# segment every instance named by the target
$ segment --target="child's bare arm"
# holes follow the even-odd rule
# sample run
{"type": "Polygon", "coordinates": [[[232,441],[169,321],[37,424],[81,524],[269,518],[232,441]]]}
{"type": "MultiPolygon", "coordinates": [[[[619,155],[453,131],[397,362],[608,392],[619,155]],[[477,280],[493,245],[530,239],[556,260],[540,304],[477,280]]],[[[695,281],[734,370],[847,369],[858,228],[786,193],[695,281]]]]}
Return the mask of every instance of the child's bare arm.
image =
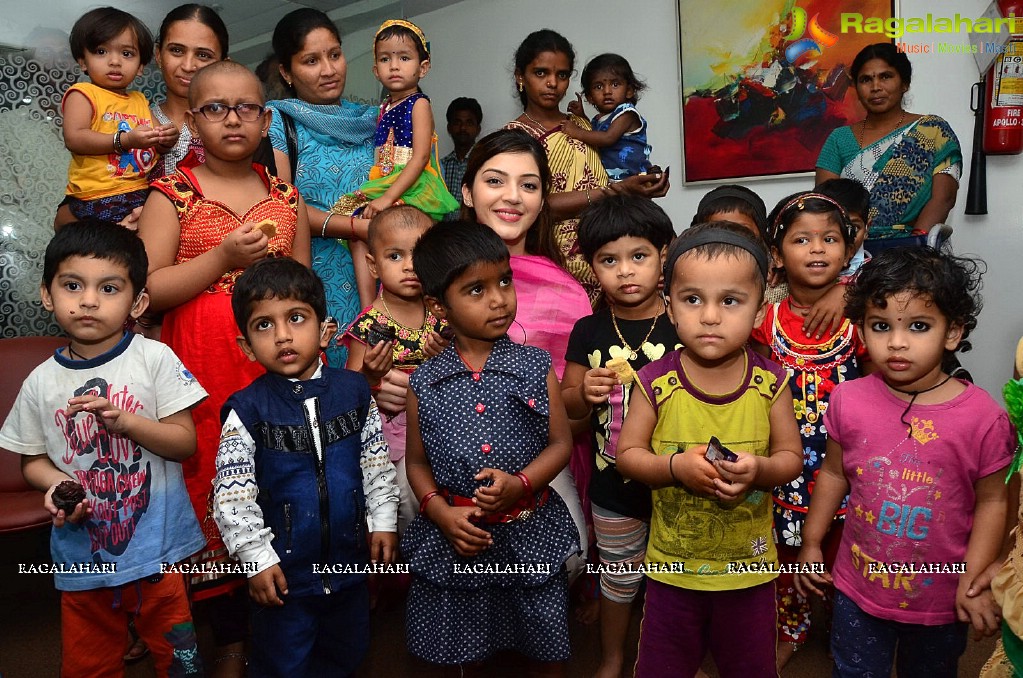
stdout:
{"type": "Polygon", "coordinates": [[[180,225],[175,207],[165,195],[151,191],[138,223],[138,232],[145,245],[149,261],[149,273],[147,284],[153,311],[161,311],[178,306],[201,293],[228,271],[245,267],[266,256],[268,237],[252,223],[243,224],[231,232],[219,245],[188,261],[175,265],[180,236],[180,225]]]}
{"type": "Polygon", "coordinates": [[[386,374],[391,370],[393,363],[393,349],[391,343],[383,341],[372,347],[368,346],[360,340],[349,335],[348,346],[349,350],[346,365],[347,369],[360,372],[364,375],[371,386],[378,387],[386,374]]]}
{"type": "Polygon", "coordinates": [[[437,331],[430,331],[425,337],[422,350],[425,357],[430,358],[438,355],[446,349],[450,342],[446,339],[437,331]]]}
{"type": "Polygon", "coordinates": [[[92,395],[76,396],[69,400],[69,407],[66,411],[69,418],[80,411],[90,412],[99,417],[109,431],[120,434],[132,440],[155,454],[170,460],[181,461],[193,455],[196,447],[196,434],[194,424],[190,410],[183,410],[159,420],[154,420],[121,409],[110,403],[108,399],[92,395]]]}
{"type": "Polygon", "coordinates": [[[570,119],[564,124],[564,131],[566,135],[579,140],[595,148],[602,148],[610,146],[619,141],[623,135],[639,128],[642,124],[638,115],[633,110],[620,115],[614,120],[606,131],[587,130],[579,126],[574,120],[570,119]]]}
{"type": "Polygon", "coordinates": [[[398,553],[398,539],[397,532],[387,532],[379,531],[370,533],[370,559],[372,563],[395,563],[398,553]]]}
{"type": "MultiPolygon", "coordinates": [[[[114,146],[114,134],[92,130],[93,106],[86,95],[76,90],[67,93],[62,105],[64,121],[63,132],[66,148],[73,153],[81,155],[106,155],[116,152],[114,146]]],[[[163,132],[145,124],[120,134],[120,142],[123,149],[127,150],[137,148],[152,148],[160,143],[163,132]]]]}
{"type": "Polygon", "coordinates": [[[66,522],[79,523],[92,512],[87,499],[80,502],[71,515],[66,515],[63,510],[58,510],[52,500],[52,492],[58,484],[64,481],[76,480],[56,467],[46,455],[22,456],[21,465],[22,473],[27,483],[38,490],[44,492],[44,508],[51,514],[53,526],[58,528],[62,527],[66,522]]]}
{"type": "Polygon", "coordinates": [[[405,411],[408,392],[409,374],[393,367],[380,381],[380,389],[375,395],[378,406],[384,414],[393,415],[405,411]]]}
{"type": "Polygon", "coordinates": [[[350,334],[345,334],[344,343],[348,346],[348,351],[345,368],[352,371],[361,372],[367,347],[365,343],[356,339],[350,334]]]}
{"type": "Polygon", "coordinates": [[[814,303],[806,313],[803,330],[809,337],[815,333],[818,340],[828,331],[836,331],[841,324],[845,314],[845,299],[846,285],[836,283],[819,299],[814,303]]]}
{"type": "MultiPolygon", "coordinates": [[[[180,129],[174,123],[170,122],[155,127],[154,130],[158,135],[158,139],[154,146],[159,153],[167,153],[172,150],[177,143],[180,133],[180,129]]],[[[122,138],[122,147],[123,145],[123,136],[122,138]]]]}
{"type": "Polygon", "coordinates": [[[353,261],[353,266],[355,271],[356,285],[361,305],[364,307],[369,305],[374,301],[377,291],[377,283],[369,268],[366,258],[369,252],[367,243],[351,237],[348,241],[353,261]]]}
{"type": "MultiPolygon", "coordinates": [[[[548,444],[521,472],[528,480],[528,486],[534,494],[542,491],[568,464],[572,448],[572,437],[565,408],[561,400],[560,389],[555,373],[552,368],[547,374],[547,386],[549,397],[549,425],[548,444]]],[[[492,481],[492,485],[480,487],[475,494],[478,506],[486,511],[497,513],[509,510],[527,492],[527,483],[518,477],[496,469],[484,468],[474,479],[492,481]]]]}
{"type": "Polygon", "coordinates": [[[384,209],[392,205],[403,196],[406,191],[416,183],[430,159],[434,126],[431,106],[424,97],[413,103],[412,116],[412,154],[408,163],[401,169],[398,177],[382,196],[370,202],[364,209],[361,216],[370,219],[384,209]]]}
{"type": "MultiPolygon", "coordinates": [[[[823,556],[821,544],[829,529],[842,501],[849,491],[849,484],[844,474],[843,465],[843,452],[841,447],[834,439],[828,438],[825,457],[814,488],[813,498],[802,531],[802,545],[798,558],[800,563],[823,563],[823,556]]],[[[823,595],[822,585],[831,583],[831,574],[795,574],[795,586],[801,595],[806,595],[810,592],[823,595]]]]}
{"type": "Polygon", "coordinates": [[[657,414],[643,393],[633,392],[628,413],[623,424],[616,457],[617,469],[623,476],[637,480],[655,489],[675,485],[683,485],[695,492],[709,497],[714,493],[714,480],[720,477],[714,465],[705,460],[706,445],[697,445],[670,455],[656,455],[650,446],[652,435],[657,422],[657,414]]]}
{"type": "Polygon", "coordinates": [[[977,636],[991,635],[1000,628],[1000,610],[990,595],[968,596],[967,592],[971,587],[975,578],[997,559],[1002,546],[1008,507],[1008,492],[1004,480],[1005,468],[978,479],[974,485],[975,497],[974,518],[965,556],[966,572],[960,577],[956,595],[956,608],[958,619],[962,622],[971,622],[977,636]]]}
{"type": "Polygon", "coordinates": [[[297,218],[295,235],[293,239],[291,251],[291,257],[307,267],[311,267],[312,258],[311,251],[311,236],[310,229],[306,207],[304,201],[300,195],[296,218],[297,218]]]}
{"type": "Polygon", "coordinates": [[[248,586],[250,595],[256,603],[265,606],[282,606],[285,602],[279,597],[288,595],[288,586],[282,570],[279,564],[274,564],[269,568],[249,577],[248,586]]]}
{"type": "Polygon", "coordinates": [[[978,595],[989,588],[992,580],[1000,570],[1013,547],[1016,539],[1023,538],[1019,534],[1018,523],[1015,518],[1019,513],[1020,486],[1021,480],[1020,473],[1015,473],[1008,484],[1008,504],[1006,512],[1007,519],[999,555],[986,569],[974,578],[967,592],[970,597],[978,595]]]}
{"type": "Polygon", "coordinates": [[[459,555],[469,558],[480,553],[492,544],[491,535],[471,522],[482,517],[484,512],[477,507],[452,507],[441,497],[425,453],[419,428],[418,400],[410,388],[407,397],[407,414],[406,473],[413,493],[420,504],[419,512],[435,523],[444,534],[459,555]]]}
{"type": "Polygon", "coordinates": [[[610,392],[619,381],[614,371],[604,368],[598,368],[588,369],[583,365],[568,360],[561,384],[561,391],[568,417],[573,420],[582,419],[589,416],[593,406],[599,405],[606,402],[610,392]]]}

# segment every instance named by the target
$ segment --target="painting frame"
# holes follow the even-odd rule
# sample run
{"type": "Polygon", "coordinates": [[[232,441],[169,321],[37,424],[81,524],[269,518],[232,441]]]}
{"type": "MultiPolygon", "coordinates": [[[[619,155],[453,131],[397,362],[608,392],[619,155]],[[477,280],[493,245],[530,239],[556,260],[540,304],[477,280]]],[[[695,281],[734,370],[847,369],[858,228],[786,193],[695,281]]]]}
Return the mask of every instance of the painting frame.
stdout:
{"type": "Polygon", "coordinates": [[[875,33],[843,33],[839,31],[841,13],[850,12],[887,19],[898,17],[898,0],[769,0],[762,3],[734,0],[706,3],[701,0],[678,0],[680,91],[684,185],[696,185],[811,176],[822,144],[830,132],[863,116],[847,69],[856,53],[869,44],[894,40],[875,33]]]}

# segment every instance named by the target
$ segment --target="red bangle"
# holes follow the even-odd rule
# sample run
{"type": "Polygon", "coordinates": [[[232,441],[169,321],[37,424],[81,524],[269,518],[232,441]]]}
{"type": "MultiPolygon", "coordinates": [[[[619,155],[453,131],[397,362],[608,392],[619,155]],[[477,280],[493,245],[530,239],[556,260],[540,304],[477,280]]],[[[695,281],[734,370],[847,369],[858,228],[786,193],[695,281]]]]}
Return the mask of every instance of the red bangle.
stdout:
{"type": "Polygon", "coordinates": [[[355,217],[354,214],[350,216],[350,240],[354,240],[356,238],[354,222],[355,217]]]}
{"type": "Polygon", "coordinates": [[[526,475],[521,471],[514,474],[523,484],[526,494],[529,498],[531,506],[535,508],[536,500],[535,494],[533,492],[531,483],[526,475]]]}
{"type": "Polygon", "coordinates": [[[382,384],[379,383],[375,385],[370,385],[370,389],[371,393],[379,393],[382,389],[382,384]]]}
{"type": "Polygon", "coordinates": [[[419,511],[420,515],[425,515],[426,507],[430,500],[439,495],[441,491],[435,490],[430,492],[429,492],[424,496],[420,502],[419,511]]]}

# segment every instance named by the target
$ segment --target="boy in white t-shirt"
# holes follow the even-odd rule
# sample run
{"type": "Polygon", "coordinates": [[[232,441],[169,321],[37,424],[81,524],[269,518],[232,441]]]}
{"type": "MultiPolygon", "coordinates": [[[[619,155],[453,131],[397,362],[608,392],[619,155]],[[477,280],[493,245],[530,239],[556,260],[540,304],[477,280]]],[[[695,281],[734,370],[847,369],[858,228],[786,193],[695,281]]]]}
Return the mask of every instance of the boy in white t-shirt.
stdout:
{"type": "Polygon", "coordinates": [[[0,447],[23,455],[22,469],[27,482],[44,493],[44,505],[52,515],[51,550],[53,562],[68,571],[55,574],[56,587],[62,591],[62,676],[93,676],[120,671],[130,620],[153,654],[158,675],[200,676],[202,672],[182,574],[163,572],[202,547],[204,540],[184,487],[180,462],[195,453],[196,436],[190,410],[208,395],[167,346],[124,330],[125,323],[145,312],[149,300],[144,288],[149,260],[136,234],[112,223],[92,220],[69,224],[57,233],[46,249],[41,293],[43,304],[70,337],[69,343],[28,376],[0,433],[0,447]]]}

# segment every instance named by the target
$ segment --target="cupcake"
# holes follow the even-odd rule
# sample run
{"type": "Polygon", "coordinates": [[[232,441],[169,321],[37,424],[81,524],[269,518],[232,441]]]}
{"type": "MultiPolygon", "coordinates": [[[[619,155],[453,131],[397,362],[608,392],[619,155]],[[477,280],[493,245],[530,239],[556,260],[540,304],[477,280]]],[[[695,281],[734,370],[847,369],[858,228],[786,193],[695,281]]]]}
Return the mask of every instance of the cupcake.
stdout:
{"type": "Polygon", "coordinates": [[[74,511],[77,505],[85,499],[86,494],[84,488],[78,483],[72,480],[65,480],[58,484],[51,495],[51,499],[56,508],[64,511],[66,515],[71,515],[74,511]]]}
{"type": "Polygon", "coordinates": [[[369,326],[367,333],[367,342],[370,347],[375,347],[380,341],[391,343],[396,339],[396,333],[393,327],[386,324],[375,321],[369,326]]]}

